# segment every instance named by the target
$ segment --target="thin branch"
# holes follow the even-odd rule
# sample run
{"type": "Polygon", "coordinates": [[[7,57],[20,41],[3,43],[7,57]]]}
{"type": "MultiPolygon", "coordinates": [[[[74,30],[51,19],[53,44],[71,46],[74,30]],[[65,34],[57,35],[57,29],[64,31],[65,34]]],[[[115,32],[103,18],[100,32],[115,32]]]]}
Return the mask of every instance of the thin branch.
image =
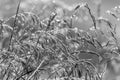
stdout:
{"type": "Polygon", "coordinates": [[[28,79],[26,80],[30,80],[35,74],[39,69],[45,61],[45,60],[44,58],[36,69],[31,75],[32,76],[28,77],[28,79]]]}

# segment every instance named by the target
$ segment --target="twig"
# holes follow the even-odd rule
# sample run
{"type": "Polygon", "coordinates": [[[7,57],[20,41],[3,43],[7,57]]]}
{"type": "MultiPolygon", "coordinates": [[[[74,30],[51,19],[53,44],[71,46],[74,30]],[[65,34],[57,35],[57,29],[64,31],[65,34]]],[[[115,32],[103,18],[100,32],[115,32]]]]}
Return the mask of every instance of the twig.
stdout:
{"type": "Polygon", "coordinates": [[[32,76],[29,76],[27,80],[30,80],[35,74],[39,69],[45,61],[45,60],[44,58],[36,69],[31,75],[32,76]]]}

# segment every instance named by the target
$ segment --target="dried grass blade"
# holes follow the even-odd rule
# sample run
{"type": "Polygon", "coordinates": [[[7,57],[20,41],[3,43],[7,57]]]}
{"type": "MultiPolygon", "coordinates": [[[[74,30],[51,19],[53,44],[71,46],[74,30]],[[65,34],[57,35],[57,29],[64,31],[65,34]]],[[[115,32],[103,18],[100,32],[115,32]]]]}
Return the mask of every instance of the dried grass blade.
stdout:
{"type": "Polygon", "coordinates": [[[12,39],[14,32],[16,24],[17,17],[18,15],[21,2],[21,0],[20,0],[18,4],[16,13],[14,23],[13,27],[13,31],[10,37],[10,41],[8,51],[10,48],[10,47],[12,39]]]}
{"type": "Polygon", "coordinates": [[[97,29],[95,16],[93,16],[93,15],[90,8],[89,7],[87,3],[85,6],[88,10],[93,22],[94,28],[97,29]]]}

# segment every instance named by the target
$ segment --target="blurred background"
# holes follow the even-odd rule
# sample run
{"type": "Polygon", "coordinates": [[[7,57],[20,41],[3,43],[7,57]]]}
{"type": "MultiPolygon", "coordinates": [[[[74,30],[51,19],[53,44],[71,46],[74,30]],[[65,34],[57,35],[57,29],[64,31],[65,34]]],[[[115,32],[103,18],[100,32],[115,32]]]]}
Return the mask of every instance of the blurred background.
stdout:
{"type": "MultiPolygon", "coordinates": [[[[90,6],[92,10],[95,10],[96,6],[97,3],[98,5],[101,0],[22,0],[21,6],[21,10],[27,11],[32,10],[35,6],[41,8],[46,4],[46,5],[50,5],[52,1],[56,2],[54,3],[60,6],[63,6],[65,8],[66,6],[66,10],[68,7],[68,9],[72,7],[72,6],[81,2],[85,2],[89,3],[90,6]]],[[[15,14],[17,5],[19,1],[20,0],[0,0],[0,17],[3,18],[9,17],[15,14]]],[[[102,7],[101,14],[104,14],[106,10],[108,10],[120,4],[120,0],[102,0],[102,4],[101,9],[102,7]]]]}
{"type": "MultiPolygon", "coordinates": [[[[115,6],[119,6],[120,4],[120,0],[21,0],[20,8],[19,12],[24,12],[29,11],[39,15],[40,19],[42,19],[49,16],[48,14],[49,14],[56,9],[60,16],[61,15],[62,17],[63,11],[61,8],[62,8],[72,13],[72,11],[75,7],[77,4],[81,4],[83,2],[87,2],[93,14],[97,17],[103,16],[107,18],[109,18],[110,21],[114,23],[115,20],[111,17],[110,18],[107,14],[106,16],[106,11],[109,10],[113,9],[115,6]],[[44,14],[44,18],[43,16],[44,14]]],[[[18,3],[19,3],[19,0],[0,0],[0,19],[6,19],[14,15],[15,15],[18,3]]],[[[105,77],[106,75],[105,80],[120,80],[120,60],[118,61],[114,61],[111,63],[112,65],[109,70],[109,71],[106,72],[105,77]]],[[[88,28],[86,27],[90,27],[91,23],[91,21],[89,21],[89,16],[85,16],[88,15],[83,11],[81,11],[80,14],[81,18],[79,18],[78,22],[75,22],[75,26],[79,27],[79,26],[83,29],[88,28]]],[[[117,26],[118,26],[117,32],[120,37],[120,24],[118,21],[117,23],[119,23],[117,26]]],[[[79,14],[77,14],[75,15],[79,16],[79,14]]],[[[69,16],[69,13],[68,14],[69,16]]]]}
{"type": "MultiPolygon", "coordinates": [[[[40,19],[42,20],[44,18],[48,17],[51,13],[55,11],[55,8],[58,14],[59,12],[59,16],[63,16],[63,9],[67,11],[68,11],[68,12],[67,16],[70,13],[72,13],[72,11],[75,7],[77,4],[81,4],[83,2],[87,2],[94,16],[97,17],[103,16],[104,17],[109,18],[110,21],[114,23],[114,22],[116,23],[113,17],[107,16],[109,15],[105,13],[107,12],[105,11],[113,9],[116,6],[120,5],[120,0],[21,0],[21,2],[19,12],[25,12],[27,11],[32,12],[39,15],[40,19]]],[[[0,0],[0,18],[5,19],[6,19],[12,16],[16,13],[17,6],[20,0],[0,0]]],[[[75,25],[77,27],[81,26],[82,29],[86,29],[86,27],[90,27],[91,26],[91,22],[90,18],[91,19],[88,13],[88,11],[82,10],[80,11],[75,15],[79,16],[79,19],[76,20],[75,25]]],[[[117,32],[120,37],[119,31],[120,33],[120,28],[119,29],[118,27],[117,32]]],[[[116,25],[119,26],[120,26],[120,24],[116,25]]],[[[117,23],[119,23],[118,21],[117,23]]]]}

